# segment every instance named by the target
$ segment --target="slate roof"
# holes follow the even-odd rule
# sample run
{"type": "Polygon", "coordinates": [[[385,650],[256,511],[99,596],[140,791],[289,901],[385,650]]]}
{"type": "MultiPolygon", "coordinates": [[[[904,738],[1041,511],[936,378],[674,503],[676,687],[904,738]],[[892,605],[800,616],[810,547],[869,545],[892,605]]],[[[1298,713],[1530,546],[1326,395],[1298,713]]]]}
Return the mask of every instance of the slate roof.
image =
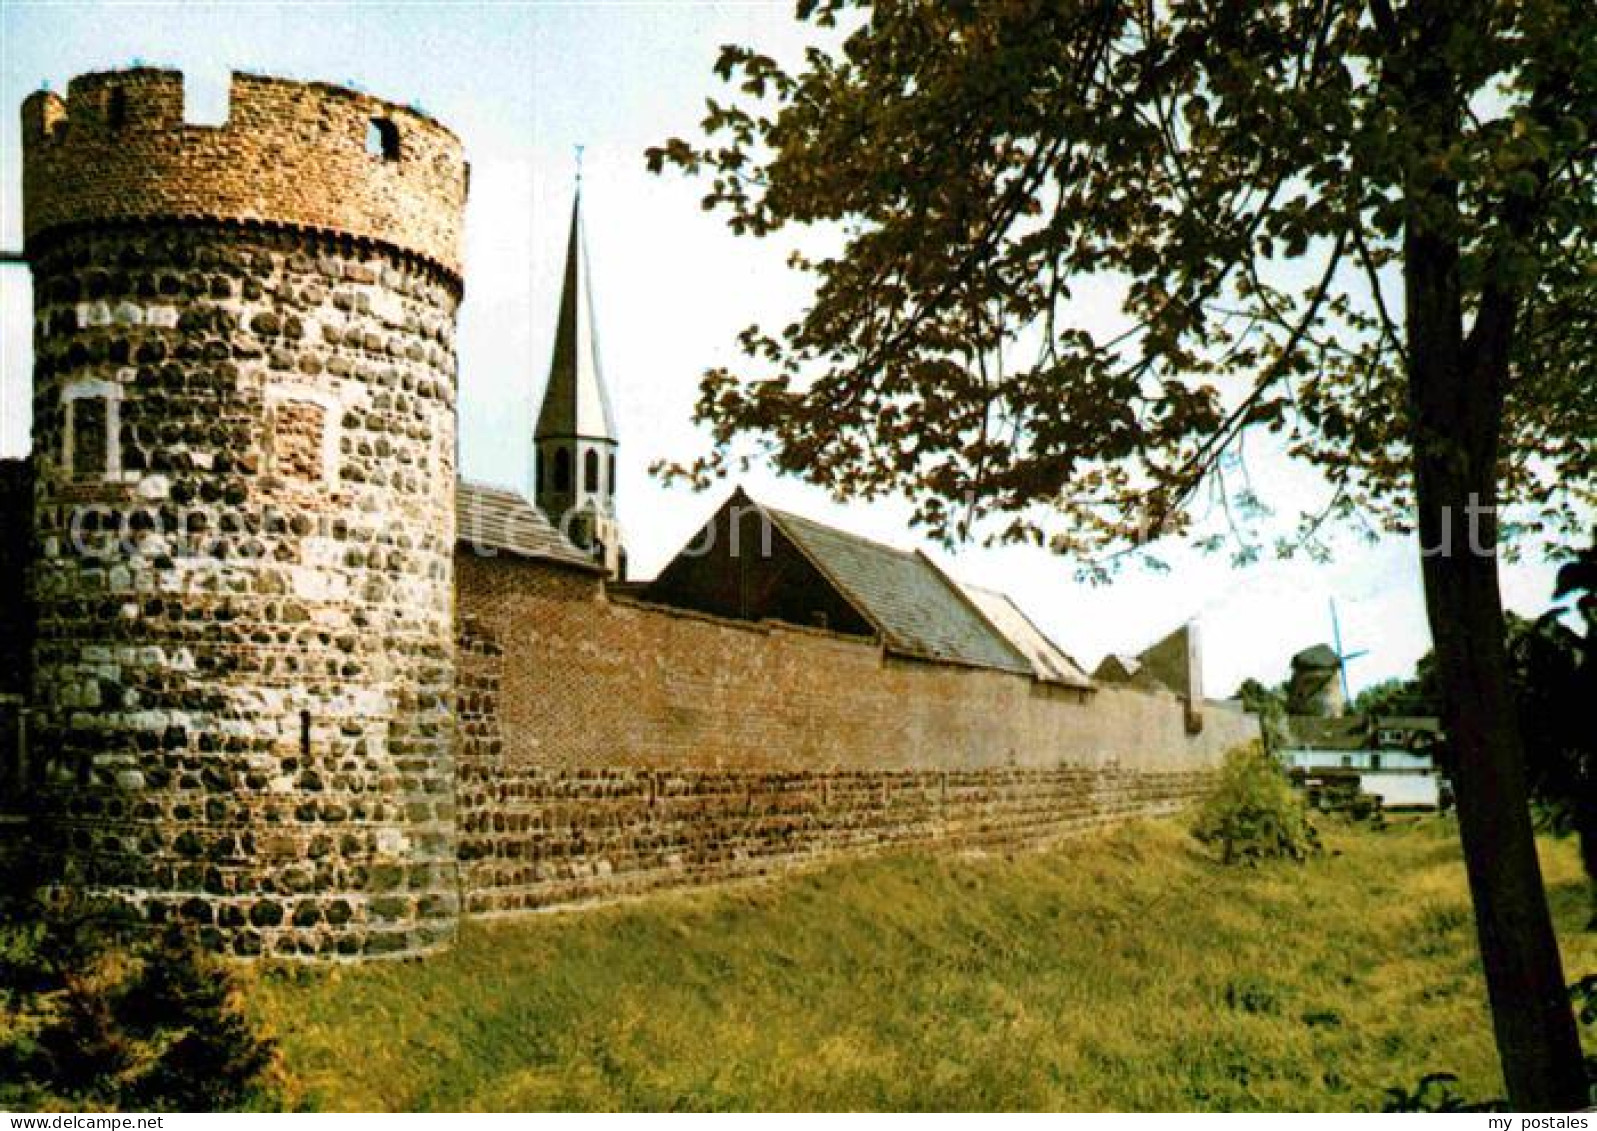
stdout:
{"type": "Polygon", "coordinates": [[[1032,664],[980,613],[970,599],[924,553],[900,550],[785,512],[761,506],[775,525],[877,631],[889,651],[924,659],[970,665],[1032,675],[1032,664]]]}
{"type": "Polygon", "coordinates": [[[514,490],[461,481],[457,485],[457,543],[466,547],[534,560],[542,560],[597,571],[603,568],[563,536],[531,502],[514,490]]]}
{"type": "Polygon", "coordinates": [[[1091,689],[1094,685],[1080,665],[1041,630],[1007,594],[962,582],[962,590],[975,604],[988,621],[1004,635],[1010,644],[1030,661],[1035,677],[1042,681],[1083,689],[1091,689]]]}

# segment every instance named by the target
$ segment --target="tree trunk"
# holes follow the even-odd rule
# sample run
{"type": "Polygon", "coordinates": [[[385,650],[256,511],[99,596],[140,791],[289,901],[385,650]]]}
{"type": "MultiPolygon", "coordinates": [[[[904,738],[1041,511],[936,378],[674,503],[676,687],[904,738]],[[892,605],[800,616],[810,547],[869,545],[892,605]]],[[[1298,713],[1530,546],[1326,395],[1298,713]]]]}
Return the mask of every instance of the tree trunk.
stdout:
{"type": "MultiPolygon", "coordinates": [[[[1589,731],[1583,740],[1584,764],[1574,776],[1574,824],[1580,840],[1582,861],[1588,889],[1591,917],[1587,925],[1588,931],[1597,931],[1597,752],[1589,731]]],[[[1577,696],[1584,696],[1584,704],[1597,703],[1597,610],[1587,613],[1581,664],[1582,681],[1577,686],[1577,696]]],[[[1593,584],[1587,592],[1586,600],[1597,601],[1597,584],[1593,584]]],[[[1597,566],[1597,537],[1594,537],[1592,563],[1597,566]]]]}
{"type": "MultiPolygon", "coordinates": [[[[1458,185],[1449,172],[1448,154],[1458,146],[1465,102],[1450,48],[1465,25],[1482,34],[1489,5],[1448,0],[1416,0],[1404,8],[1405,26],[1396,31],[1397,54],[1383,75],[1409,117],[1403,258],[1410,422],[1423,576],[1453,770],[1458,817],[1498,1050],[1512,1106],[1527,1111],[1568,1111],[1585,1107],[1589,1099],[1584,1061],[1541,874],[1531,818],[1523,747],[1511,694],[1498,576],[1496,499],[1502,424],[1520,296],[1493,263],[1473,302],[1475,319],[1466,339],[1459,239],[1463,228],[1458,185]]],[[[1507,218],[1512,230],[1522,216],[1507,218]]]]}
{"type": "Polygon", "coordinates": [[[1583,866],[1589,894],[1591,917],[1587,924],[1587,931],[1597,931],[1597,802],[1587,796],[1576,801],[1575,823],[1580,843],[1583,866]]]}
{"type": "MultiPolygon", "coordinates": [[[[1499,1053],[1512,1105],[1526,1111],[1569,1111],[1587,1106],[1588,1090],[1583,1057],[1537,857],[1522,746],[1511,696],[1497,564],[1496,480],[1504,393],[1515,321],[1513,300],[1493,293],[1483,297],[1468,341],[1464,338],[1458,247],[1448,227],[1411,223],[1404,244],[1412,440],[1423,576],[1452,762],[1459,823],[1499,1053]]],[[[1428,216],[1452,202],[1453,187],[1434,181],[1423,187],[1428,216]]]]}
{"type": "MultiPolygon", "coordinates": [[[[1495,555],[1479,555],[1465,552],[1429,554],[1423,562],[1427,605],[1444,696],[1444,722],[1454,756],[1456,801],[1482,959],[1501,1062],[1513,1106],[1526,1111],[1569,1111],[1584,1107],[1589,1100],[1583,1058],[1537,857],[1522,751],[1510,697],[1495,555]]],[[[1469,492],[1458,492],[1432,478],[1430,489],[1420,488],[1421,527],[1436,529],[1449,513],[1459,516],[1470,503],[1469,492]]]]}

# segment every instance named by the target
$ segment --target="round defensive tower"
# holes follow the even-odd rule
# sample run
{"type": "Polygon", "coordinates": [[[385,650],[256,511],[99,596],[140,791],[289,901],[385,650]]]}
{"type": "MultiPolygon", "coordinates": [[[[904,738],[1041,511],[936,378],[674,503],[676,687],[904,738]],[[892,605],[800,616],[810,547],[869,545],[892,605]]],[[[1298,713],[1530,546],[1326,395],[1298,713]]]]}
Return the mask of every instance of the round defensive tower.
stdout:
{"type": "Polygon", "coordinates": [[[64,888],[159,921],[192,921],[211,945],[240,955],[371,956],[416,953],[449,940],[457,920],[453,751],[453,571],[456,404],[455,318],[462,291],[460,246],[468,173],[458,139],[422,113],[337,87],[235,74],[225,125],[185,124],[180,73],[140,68],[78,77],[63,98],[41,91],[23,104],[25,237],[35,296],[35,749],[51,764],[41,797],[64,888]]]}

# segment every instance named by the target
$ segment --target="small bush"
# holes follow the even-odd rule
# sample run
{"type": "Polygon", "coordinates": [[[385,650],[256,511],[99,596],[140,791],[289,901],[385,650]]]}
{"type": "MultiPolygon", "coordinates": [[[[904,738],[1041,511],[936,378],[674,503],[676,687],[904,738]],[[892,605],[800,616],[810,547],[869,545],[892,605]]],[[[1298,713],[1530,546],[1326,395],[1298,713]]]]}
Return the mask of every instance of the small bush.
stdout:
{"type": "Polygon", "coordinates": [[[275,1061],[275,1045],[257,1035],[243,1012],[231,976],[218,960],[202,951],[190,934],[175,928],[157,937],[127,932],[125,924],[75,917],[35,904],[32,914],[0,920],[0,1108],[210,1111],[270,1106],[275,1098],[269,1082],[275,1061]]]}
{"type": "Polygon", "coordinates": [[[1319,840],[1305,805],[1279,764],[1256,743],[1231,750],[1224,760],[1216,784],[1200,808],[1193,833],[1203,843],[1220,846],[1224,863],[1249,862],[1279,858],[1302,860],[1319,851],[1319,840]]]}

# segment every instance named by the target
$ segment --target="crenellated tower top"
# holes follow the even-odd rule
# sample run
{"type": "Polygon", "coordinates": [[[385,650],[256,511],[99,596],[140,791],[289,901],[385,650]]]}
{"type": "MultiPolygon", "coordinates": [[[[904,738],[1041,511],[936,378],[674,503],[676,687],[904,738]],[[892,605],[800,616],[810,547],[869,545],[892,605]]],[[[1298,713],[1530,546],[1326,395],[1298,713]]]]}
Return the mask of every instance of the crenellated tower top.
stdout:
{"type": "Polygon", "coordinates": [[[232,75],[228,119],[218,127],[185,122],[183,75],[170,69],[136,68],[81,75],[71,81],[66,99],[46,90],[31,95],[22,106],[25,237],[30,249],[56,229],[145,220],[180,220],[321,231],[395,249],[446,273],[458,287],[462,276],[462,229],[470,173],[458,137],[422,112],[338,86],[240,73],[232,75]]]}

